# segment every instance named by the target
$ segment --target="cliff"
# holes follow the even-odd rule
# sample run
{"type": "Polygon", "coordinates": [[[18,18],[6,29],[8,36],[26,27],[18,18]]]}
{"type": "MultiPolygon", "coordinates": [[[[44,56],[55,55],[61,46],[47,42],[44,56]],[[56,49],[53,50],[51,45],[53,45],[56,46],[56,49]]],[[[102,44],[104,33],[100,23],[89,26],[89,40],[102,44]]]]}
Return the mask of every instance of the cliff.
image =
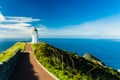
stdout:
{"type": "Polygon", "coordinates": [[[39,62],[51,72],[59,78],[61,79],[59,80],[120,80],[120,73],[118,72],[114,69],[105,65],[104,64],[104,63],[94,56],[89,54],[85,54],[82,58],[82,56],[79,56],[75,53],[71,53],[67,51],[59,49],[46,43],[42,42],[37,44],[32,45],[32,46],[34,50],[35,55],[39,62]]]}

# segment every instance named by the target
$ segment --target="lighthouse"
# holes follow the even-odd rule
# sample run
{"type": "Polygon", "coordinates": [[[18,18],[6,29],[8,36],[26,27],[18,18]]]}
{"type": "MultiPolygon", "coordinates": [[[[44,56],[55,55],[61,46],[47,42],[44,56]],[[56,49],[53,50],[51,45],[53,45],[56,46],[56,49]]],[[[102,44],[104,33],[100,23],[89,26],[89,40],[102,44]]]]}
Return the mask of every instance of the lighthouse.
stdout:
{"type": "Polygon", "coordinates": [[[38,42],[38,30],[35,28],[34,27],[32,34],[32,43],[35,44],[38,42]]]}

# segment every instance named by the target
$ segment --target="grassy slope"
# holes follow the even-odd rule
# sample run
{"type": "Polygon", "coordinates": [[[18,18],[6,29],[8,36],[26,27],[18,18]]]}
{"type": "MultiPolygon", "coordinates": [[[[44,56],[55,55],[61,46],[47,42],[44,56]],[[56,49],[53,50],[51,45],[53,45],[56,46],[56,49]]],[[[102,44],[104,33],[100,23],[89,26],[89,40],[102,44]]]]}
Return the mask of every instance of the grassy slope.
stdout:
{"type": "Polygon", "coordinates": [[[47,44],[48,43],[41,42],[41,43],[33,45],[32,46],[34,49],[36,58],[38,59],[41,64],[47,68],[47,69],[58,77],[61,79],[59,80],[120,80],[120,73],[119,73],[115,70],[109,67],[103,65],[103,66],[93,62],[89,60],[77,55],[78,54],[68,52],[68,51],[61,50],[52,46],[47,44]]]}
{"type": "Polygon", "coordinates": [[[1,54],[0,55],[0,62],[3,62],[7,60],[14,55],[17,50],[21,49],[23,52],[25,44],[26,43],[20,42],[15,43],[12,47],[11,47],[5,51],[1,54]]]}

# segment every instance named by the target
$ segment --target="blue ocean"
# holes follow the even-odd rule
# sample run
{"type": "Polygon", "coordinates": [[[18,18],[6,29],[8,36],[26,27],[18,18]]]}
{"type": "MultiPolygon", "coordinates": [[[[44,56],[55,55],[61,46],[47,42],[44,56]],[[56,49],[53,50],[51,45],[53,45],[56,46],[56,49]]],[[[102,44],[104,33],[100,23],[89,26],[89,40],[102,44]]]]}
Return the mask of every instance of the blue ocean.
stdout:
{"type": "MultiPolygon", "coordinates": [[[[120,69],[120,40],[110,39],[76,39],[68,38],[70,39],[54,38],[40,38],[39,41],[47,42],[48,43],[61,49],[67,50],[71,52],[75,52],[79,55],[82,56],[86,53],[89,53],[97,57],[102,60],[105,64],[112,67],[116,69],[120,69]]],[[[10,47],[15,43],[19,41],[31,41],[31,39],[11,39],[13,38],[9,39],[10,38],[6,39],[0,39],[0,53],[1,53],[10,47]]]]}

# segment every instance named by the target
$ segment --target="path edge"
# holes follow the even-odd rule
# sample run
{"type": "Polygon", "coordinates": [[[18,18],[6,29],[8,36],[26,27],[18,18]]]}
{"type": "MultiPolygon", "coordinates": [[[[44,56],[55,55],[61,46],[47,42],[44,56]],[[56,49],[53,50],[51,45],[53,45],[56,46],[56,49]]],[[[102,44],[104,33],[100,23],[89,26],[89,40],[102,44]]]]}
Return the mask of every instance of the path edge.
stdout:
{"type": "Polygon", "coordinates": [[[44,67],[36,58],[35,55],[33,55],[36,61],[39,65],[40,66],[51,76],[56,80],[61,80],[53,74],[44,67]]]}
{"type": "MultiPolygon", "coordinates": [[[[34,54],[32,55],[34,56],[35,60],[39,65],[40,66],[51,76],[56,80],[61,80],[52,73],[45,68],[36,58],[34,54]]],[[[34,53],[34,49],[33,52],[34,53]]],[[[31,46],[31,45],[30,44],[30,46],[31,46]]]]}

